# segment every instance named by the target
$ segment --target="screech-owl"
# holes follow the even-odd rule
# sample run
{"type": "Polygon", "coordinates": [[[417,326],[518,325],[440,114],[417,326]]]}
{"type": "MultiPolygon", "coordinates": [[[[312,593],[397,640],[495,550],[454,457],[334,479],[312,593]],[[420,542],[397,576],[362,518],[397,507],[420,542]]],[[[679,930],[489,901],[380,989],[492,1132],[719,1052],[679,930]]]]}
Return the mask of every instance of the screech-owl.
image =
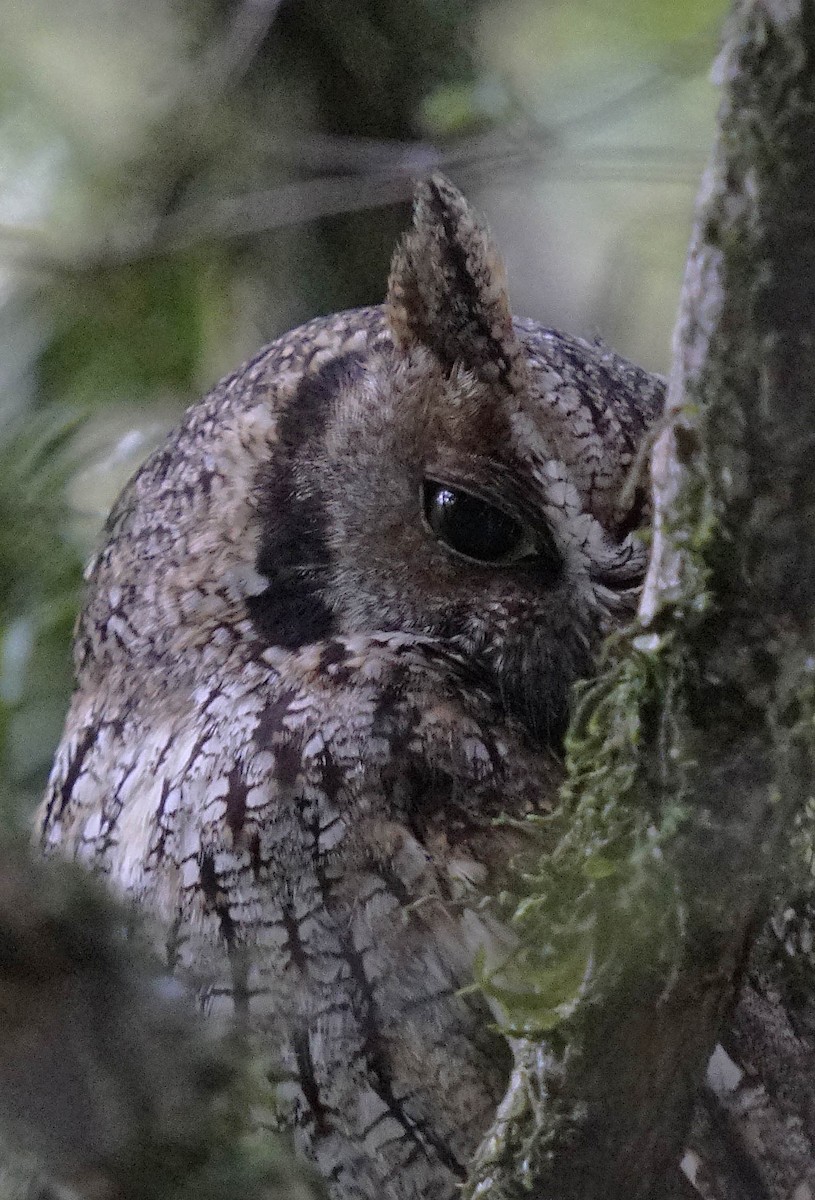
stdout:
{"type": "Polygon", "coordinates": [[[572,681],[589,672],[600,637],[633,610],[646,553],[632,532],[642,516],[642,500],[620,498],[644,431],[662,406],[662,383],[607,349],[511,317],[503,268],[488,234],[455,188],[437,176],[418,187],[413,227],[395,253],[385,305],[316,319],[274,342],[190,409],[176,434],[136,474],[110,516],[76,635],[77,688],[40,817],[42,845],[88,863],[160,920],[168,965],[196,992],[205,1011],[234,1015],[262,1046],[279,1049],[280,1104],[299,1144],[326,1177],[333,1200],[451,1200],[508,1082],[511,1055],[480,995],[465,991],[479,946],[496,961],[510,941],[480,897],[501,878],[519,836],[493,819],[551,807],[560,778],[558,754],[572,681]]]}

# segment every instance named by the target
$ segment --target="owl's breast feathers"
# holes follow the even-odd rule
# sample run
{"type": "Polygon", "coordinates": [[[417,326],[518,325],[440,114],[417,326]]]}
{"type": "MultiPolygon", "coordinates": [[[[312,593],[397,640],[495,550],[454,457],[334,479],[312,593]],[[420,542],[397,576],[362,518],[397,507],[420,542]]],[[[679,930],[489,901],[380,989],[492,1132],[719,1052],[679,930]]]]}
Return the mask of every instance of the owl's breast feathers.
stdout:
{"type": "Polygon", "coordinates": [[[523,844],[518,834],[491,824],[502,811],[522,812],[552,795],[558,765],[506,729],[462,662],[427,639],[385,634],[325,641],[295,652],[235,649],[234,671],[186,694],[168,692],[148,714],[138,704],[95,704],[80,692],[55,767],[42,825],[44,844],[65,848],[113,879],[160,919],[168,964],[201,994],[204,1010],[238,1016],[280,1050],[284,1096],[321,1169],[333,1171],[348,1158],[339,1146],[355,1145],[361,1172],[372,1155],[408,1178],[414,1169],[429,1187],[441,1164],[452,1182],[461,1177],[468,1154],[502,1093],[508,1067],[506,1048],[488,1029],[490,1018],[479,999],[456,994],[470,979],[473,955],[480,946],[497,962],[512,943],[477,899],[491,872],[523,844]]]}

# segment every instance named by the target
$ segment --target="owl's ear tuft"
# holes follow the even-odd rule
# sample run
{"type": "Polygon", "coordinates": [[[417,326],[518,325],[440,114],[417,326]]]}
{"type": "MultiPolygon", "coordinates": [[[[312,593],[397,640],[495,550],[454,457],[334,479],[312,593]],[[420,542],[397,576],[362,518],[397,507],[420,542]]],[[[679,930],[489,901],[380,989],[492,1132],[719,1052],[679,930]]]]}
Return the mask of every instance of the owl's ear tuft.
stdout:
{"type": "Polygon", "coordinates": [[[524,366],[524,357],[513,328],[504,265],[488,232],[460,192],[444,176],[436,175],[418,185],[414,205],[413,229],[406,234],[395,253],[391,266],[386,307],[388,321],[397,347],[405,351],[418,344],[431,350],[447,370],[460,363],[486,381],[516,386],[524,366]]]}

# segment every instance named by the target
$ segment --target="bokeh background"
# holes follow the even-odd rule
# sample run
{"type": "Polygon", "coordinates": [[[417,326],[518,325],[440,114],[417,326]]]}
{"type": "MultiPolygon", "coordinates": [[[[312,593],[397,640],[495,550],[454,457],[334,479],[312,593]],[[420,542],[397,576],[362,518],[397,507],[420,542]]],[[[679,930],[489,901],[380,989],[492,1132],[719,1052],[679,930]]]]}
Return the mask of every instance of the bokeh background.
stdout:
{"type": "Polygon", "coordinates": [[[515,312],[585,335],[598,335],[652,369],[665,370],[694,196],[709,144],[716,99],[710,78],[724,3],[705,0],[0,0],[0,804],[6,820],[30,810],[42,787],[71,690],[70,633],[81,591],[81,570],[115,493],[188,403],[264,342],[314,314],[382,300],[392,246],[408,221],[412,179],[434,168],[444,169],[488,217],[507,260],[515,312]]]}

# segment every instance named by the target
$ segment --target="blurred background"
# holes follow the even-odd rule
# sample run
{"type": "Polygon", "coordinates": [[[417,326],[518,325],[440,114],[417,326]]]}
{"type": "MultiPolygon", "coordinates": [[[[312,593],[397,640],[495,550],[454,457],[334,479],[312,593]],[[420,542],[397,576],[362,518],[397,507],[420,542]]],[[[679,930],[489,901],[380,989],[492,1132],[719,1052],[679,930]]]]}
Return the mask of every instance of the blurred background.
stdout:
{"type": "Polygon", "coordinates": [[[70,693],[70,633],[81,591],[81,571],[116,491],[191,401],[261,344],[313,315],[382,300],[391,251],[408,218],[412,179],[435,168],[445,170],[487,216],[507,260],[514,310],[560,328],[602,338],[652,369],[665,370],[695,192],[710,140],[716,97],[708,78],[724,6],[717,0],[125,0],[0,0],[0,792],[1,818],[29,811],[42,787],[70,693]]]}

